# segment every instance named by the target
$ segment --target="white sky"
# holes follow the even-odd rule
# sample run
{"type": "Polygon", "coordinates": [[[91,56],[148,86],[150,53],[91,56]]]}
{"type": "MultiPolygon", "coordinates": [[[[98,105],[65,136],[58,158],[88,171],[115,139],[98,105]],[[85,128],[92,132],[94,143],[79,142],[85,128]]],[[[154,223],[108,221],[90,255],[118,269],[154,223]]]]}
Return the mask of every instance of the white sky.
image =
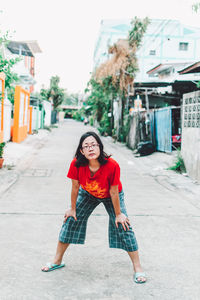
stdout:
{"type": "Polygon", "coordinates": [[[48,88],[50,76],[59,75],[61,79],[60,85],[69,92],[82,92],[89,80],[93,65],[93,54],[95,45],[100,27],[100,23],[102,19],[131,19],[135,16],[142,17],[156,18],[177,19],[186,25],[190,25],[200,27],[200,12],[196,15],[192,10],[192,4],[198,2],[198,0],[99,0],[36,0],[32,1],[28,0],[0,0],[0,25],[1,31],[10,30],[11,33],[15,31],[12,35],[14,40],[37,40],[42,51],[42,54],[36,54],[36,90],[40,90],[42,83],[48,88]]]}

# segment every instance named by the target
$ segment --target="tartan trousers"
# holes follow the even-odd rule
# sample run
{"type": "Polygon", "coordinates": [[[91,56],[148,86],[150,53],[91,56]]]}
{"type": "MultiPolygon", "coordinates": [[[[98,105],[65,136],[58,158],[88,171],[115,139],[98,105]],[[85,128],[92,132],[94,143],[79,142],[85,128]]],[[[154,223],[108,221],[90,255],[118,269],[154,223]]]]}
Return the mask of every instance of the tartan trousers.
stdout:
{"type": "MultiPolygon", "coordinates": [[[[136,238],[131,226],[129,226],[129,230],[124,231],[122,224],[118,223],[118,228],[116,227],[115,222],[115,214],[114,209],[111,198],[103,198],[105,199],[96,198],[80,187],[77,199],[76,207],[76,211],[77,221],[75,221],[73,217],[69,217],[65,223],[63,223],[59,236],[59,241],[63,243],[76,244],[84,244],[86,235],[86,231],[88,218],[95,208],[102,202],[105,208],[108,213],[109,217],[109,247],[122,249],[126,251],[138,251],[138,246],[136,238]]],[[[126,208],[124,201],[124,195],[123,191],[119,193],[120,202],[120,206],[121,212],[127,216],[126,208]]]]}

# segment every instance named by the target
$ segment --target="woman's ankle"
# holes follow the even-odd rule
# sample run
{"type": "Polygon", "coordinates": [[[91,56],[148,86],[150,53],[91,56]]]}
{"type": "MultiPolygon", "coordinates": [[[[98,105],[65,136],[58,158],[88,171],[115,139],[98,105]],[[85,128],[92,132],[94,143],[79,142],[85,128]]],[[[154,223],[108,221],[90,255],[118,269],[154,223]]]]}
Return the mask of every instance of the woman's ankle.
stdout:
{"type": "Polygon", "coordinates": [[[57,265],[61,264],[62,260],[62,257],[58,257],[56,256],[53,261],[54,264],[59,264],[57,265]]]}

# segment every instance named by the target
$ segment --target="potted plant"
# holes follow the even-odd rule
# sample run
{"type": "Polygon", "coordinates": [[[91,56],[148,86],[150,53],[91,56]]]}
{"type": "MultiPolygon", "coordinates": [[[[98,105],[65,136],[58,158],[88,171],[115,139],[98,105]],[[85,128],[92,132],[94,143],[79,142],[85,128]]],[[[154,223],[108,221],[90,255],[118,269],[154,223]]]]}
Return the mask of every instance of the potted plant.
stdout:
{"type": "Polygon", "coordinates": [[[4,159],[3,156],[4,149],[5,145],[4,141],[3,143],[0,143],[0,168],[2,168],[4,159]]]}

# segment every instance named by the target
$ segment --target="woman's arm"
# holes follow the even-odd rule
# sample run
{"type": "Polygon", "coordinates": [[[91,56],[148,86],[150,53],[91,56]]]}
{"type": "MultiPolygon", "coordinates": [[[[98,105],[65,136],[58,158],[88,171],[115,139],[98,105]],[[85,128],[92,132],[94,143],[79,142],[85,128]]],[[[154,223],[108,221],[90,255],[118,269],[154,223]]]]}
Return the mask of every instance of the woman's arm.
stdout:
{"type": "Polygon", "coordinates": [[[76,180],[72,179],[72,183],[71,196],[71,209],[77,210],[76,209],[76,203],[79,189],[80,185],[78,180],[76,180]]]}
{"type": "Polygon", "coordinates": [[[121,223],[123,227],[123,228],[126,232],[126,227],[129,231],[129,227],[130,223],[128,218],[122,213],[121,212],[120,207],[120,203],[118,187],[117,185],[115,186],[111,186],[109,191],[110,193],[111,198],[113,205],[116,217],[115,222],[117,229],[118,227],[118,223],[121,223]]]}
{"type": "Polygon", "coordinates": [[[65,223],[68,218],[68,217],[72,217],[76,220],[77,220],[76,215],[76,203],[79,189],[80,185],[78,180],[76,180],[72,179],[72,183],[71,196],[71,208],[66,211],[64,218],[64,221],[65,223]]]}
{"type": "Polygon", "coordinates": [[[120,208],[120,203],[119,196],[118,185],[114,185],[116,186],[111,186],[109,191],[110,193],[111,198],[114,208],[115,214],[116,216],[120,214],[121,213],[120,208]]]}

